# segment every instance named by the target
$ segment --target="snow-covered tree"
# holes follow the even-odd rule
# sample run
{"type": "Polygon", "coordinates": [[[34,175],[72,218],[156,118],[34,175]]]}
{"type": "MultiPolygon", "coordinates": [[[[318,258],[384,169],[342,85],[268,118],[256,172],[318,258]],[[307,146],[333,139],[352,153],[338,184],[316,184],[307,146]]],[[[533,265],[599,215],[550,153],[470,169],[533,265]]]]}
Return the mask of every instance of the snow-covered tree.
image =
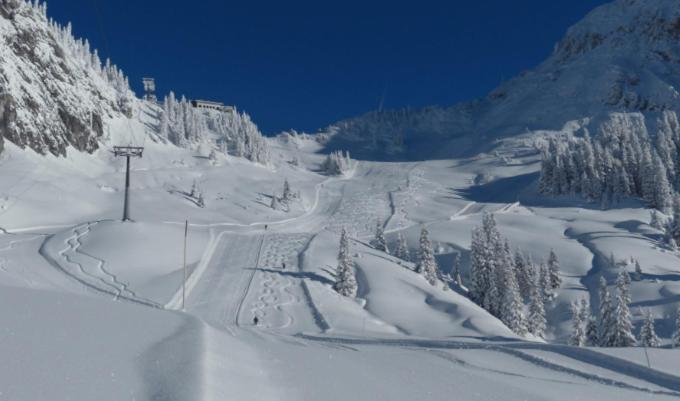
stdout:
{"type": "Polygon", "coordinates": [[[371,244],[376,250],[382,251],[386,253],[389,253],[387,242],[384,233],[383,225],[379,219],[376,223],[375,236],[371,244]]]}
{"type": "Polygon", "coordinates": [[[505,325],[518,335],[525,335],[527,331],[526,319],[524,313],[524,307],[520,293],[516,277],[515,270],[512,265],[512,255],[508,246],[505,246],[506,257],[510,260],[502,266],[501,276],[503,292],[502,291],[503,298],[501,306],[501,319],[505,325]]]}
{"type": "Polygon", "coordinates": [[[557,290],[561,286],[560,267],[559,261],[555,252],[551,248],[548,260],[548,266],[550,278],[550,285],[553,290],[557,290]]]}
{"type": "Polygon", "coordinates": [[[204,193],[201,187],[198,182],[194,179],[189,195],[189,197],[194,199],[193,200],[197,206],[201,207],[205,207],[205,202],[204,193]]]}
{"type": "Polygon", "coordinates": [[[672,336],[672,344],[673,348],[677,348],[680,347],[680,309],[679,307],[676,313],[675,325],[675,329],[672,336]]]}
{"type": "Polygon", "coordinates": [[[595,316],[590,316],[586,324],[586,333],[587,345],[592,346],[597,346],[600,344],[598,332],[598,324],[595,316]]]}
{"type": "Polygon", "coordinates": [[[521,294],[526,298],[529,294],[532,286],[535,282],[534,266],[523,254],[518,248],[515,252],[514,265],[521,294]]]}
{"type": "Polygon", "coordinates": [[[473,300],[484,307],[491,312],[498,303],[497,272],[497,268],[502,248],[501,237],[496,225],[495,219],[492,214],[484,213],[482,220],[482,226],[474,228],[472,232],[471,251],[471,260],[470,275],[471,279],[470,288],[470,295],[473,300]]]}
{"type": "Polygon", "coordinates": [[[611,296],[606,281],[604,277],[600,277],[599,290],[599,332],[598,330],[599,345],[606,347],[608,346],[612,346],[614,333],[615,319],[611,296]]]}
{"type": "Polygon", "coordinates": [[[654,319],[652,314],[650,310],[646,310],[644,315],[645,317],[644,322],[641,328],[640,335],[640,345],[647,347],[656,347],[660,346],[661,342],[659,338],[656,333],[654,325],[654,319]]]}
{"type": "Polygon", "coordinates": [[[665,223],[662,220],[660,216],[658,211],[654,208],[650,213],[650,226],[658,230],[659,230],[663,231],[665,227],[665,223]]]}
{"type": "Polygon", "coordinates": [[[353,163],[349,155],[349,152],[344,153],[344,155],[342,151],[336,151],[327,155],[327,156],[321,167],[323,171],[330,175],[341,175],[352,169],[353,163]]]}
{"type": "Polygon", "coordinates": [[[635,279],[638,280],[638,281],[642,279],[643,272],[641,266],[639,262],[640,261],[636,259],[634,263],[635,267],[635,279]]]}
{"type": "Polygon", "coordinates": [[[582,310],[583,304],[577,300],[572,302],[571,306],[572,318],[572,328],[573,326],[572,334],[570,338],[570,344],[577,347],[581,347],[586,345],[586,341],[587,339],[586,334],[585,321],[583,320],[584,316],[584,312],[582,310]]]}
{"type": "Polygon", "coordinates": [[[622,269],[617,278],[616,284],[617,290],[616,305],[614,315],[614,326],[612,346],[621,347],[628,347],[635,344],[635,338],[633,334],[632,316],[629,307],[631,300],[629,291],[630,277],[625,269],[622,269]]]}
{"type": "Polygon", "coordinates": [[[587,130],[582,139],[575,137],[567,137],[551,138],[543,152],[543,159],[539,184],[540,192],[547,195],[578,194],[587,199],[601,202],[604,207],[608,207],[622,198],[631,196],[642,198],[648,206],[663,211],[667,210],[671,203],[673,192],[680,190],[680,167],[678,162],[680,153],[680,136],[677,132],[677,115],[671,111],[664,111],[657,124],[656,144],[652,144],[643,116],[638,113],[613,113],[599,126],[597,135],[592,141],[587,130]]]}
{"type": "Polygon", "coordinates": [[[539,267],[539,273],[538,275],[539,279],[538,284],[546,307],[554,300],[555,294],[552,287],[552,283],[550,277],[550,272],[547,264],[542,260],[539,267]]]}
{"type": "Polygon", "coordinates": [[[295,198],[295,196],[291,189],[290,185],[287,179],[287,177],[284,181],[282,194],[281,201],[287,204],[295,198]]]}
{"type": "Polygon", "coordinates": [[[349,241],[349,237],[346,230],[343,228],[341,232],[340,243],[338,258],[338,264],[336,272],[336,280],[333,288],[340,294],[347,297],[355,297],[357,293],[358,287],[355,274],[354,262],[350,253],[349,241]]]}
{"type": "Polygon", "coordinates": [[[212,135],[218,135],[218,141],[224,153],[233,148],[234,155],[257,163],[266,164],[270,163],[270,149],[267,141],[247,114],[235,111],[229,112],[222,112],[208,111],[196,108],[183,96],[178,100],[172,91],[163,100],[163,111],[161,117],[160,136],[176,146],[187,148],[195,147],[210,141],[212,135]]]}
{"type": "Polygon", "coordinates": [[[397,246],[395,252],[395,256],[400,259],[409,262],[411,261],[410,252],[408,246],[407,241],[403,234],[404,233],[399,232],[397,239],[397,246]]]}
{"type": "Polygon", "coordinates": [[[544,338],[547,323],[546,321],[545,304],[542,293],[539,289],[538,283],[535,280],[530,287],[529,300],[528,331],[535,336],[540,338],[544,338]]]}
{"type": "Polygon", "coordinates": [[[430,284],[435,285],[437,282],[439,274],[439,269],[434,254],[431,242],[429,238],[429,233],[424,226],[421,231],[420,242],[420,246],[418,256],[418,262],[416,267],[416,271],[425,277],[425,278],[430,284]]]}
{"type": "Polygon", "coordinates": [[[464,285],[461,272],[461,254],[457,252],[454,256],[453,263],[453,270],[452,268],[454,283],[460,287],[463,287],[464,285]]]}

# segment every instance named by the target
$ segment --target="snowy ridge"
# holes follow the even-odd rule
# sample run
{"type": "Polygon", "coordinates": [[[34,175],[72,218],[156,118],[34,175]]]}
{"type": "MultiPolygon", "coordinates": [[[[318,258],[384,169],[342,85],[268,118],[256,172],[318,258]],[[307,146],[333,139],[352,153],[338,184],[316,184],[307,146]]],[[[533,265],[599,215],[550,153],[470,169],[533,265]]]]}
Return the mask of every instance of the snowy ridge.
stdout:
{"type": "Polygon", "coordinates": [[[493,143],[494,138],[518,135],[537,130],[558,130],[570,121],[589,119],[595,122],[605,118],[610,112],[637,111],[652,115],[667,109],[680,110],[680,4],[673,0],[618,0],[598,8],[570,29],[549,57],[534,69],[526,71],[502,84],[485,98],[448,107],[430,107],[414,110],[374,111],[358,117],[340,121],[323,130],[319,137],[329,149],[349,148],[357,158],[408,159],[447,158],[487,151],[498,145],[493,143]]]}

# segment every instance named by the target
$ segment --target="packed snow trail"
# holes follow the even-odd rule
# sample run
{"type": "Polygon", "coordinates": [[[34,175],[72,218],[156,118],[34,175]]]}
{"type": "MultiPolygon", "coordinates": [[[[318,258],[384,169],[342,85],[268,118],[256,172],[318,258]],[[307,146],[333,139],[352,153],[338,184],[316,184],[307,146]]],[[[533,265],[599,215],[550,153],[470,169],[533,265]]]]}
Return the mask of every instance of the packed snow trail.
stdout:
{"type": "Polygon", "coordinates": [[[207,265],[205,270],[198,279],[195,286],[186,299],[185,310],[189,313],[199,316],[205,321],[217,327],[228,328],[238,324],[245,316],[239,317],[240,310],[246,296],[256,270],[260,251],[265,239],[263,235],[253,235],[226,233],[220,236],[215,250],[207,265]]]}

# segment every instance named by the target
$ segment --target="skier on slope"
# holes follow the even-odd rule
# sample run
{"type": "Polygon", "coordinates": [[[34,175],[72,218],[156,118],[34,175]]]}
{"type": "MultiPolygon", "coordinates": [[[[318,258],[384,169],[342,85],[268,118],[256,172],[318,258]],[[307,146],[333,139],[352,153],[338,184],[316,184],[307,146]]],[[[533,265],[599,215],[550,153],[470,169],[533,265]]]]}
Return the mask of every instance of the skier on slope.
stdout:
{"type": "Polygon", "coordinates": [[[257,326],[259,322],[259,318],[256,316],[254,316],[253,321],[253,325],[257,326]]]}

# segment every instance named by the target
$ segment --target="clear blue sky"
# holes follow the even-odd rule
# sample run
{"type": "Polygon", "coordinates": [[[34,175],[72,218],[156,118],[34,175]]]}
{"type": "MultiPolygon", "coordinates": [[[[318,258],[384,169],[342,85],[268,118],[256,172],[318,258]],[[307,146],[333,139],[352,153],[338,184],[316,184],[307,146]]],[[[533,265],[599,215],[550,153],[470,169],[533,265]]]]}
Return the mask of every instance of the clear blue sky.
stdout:
{"type": "Polygon", "coordinates": [[[189,1],[169,0],[53,0],[48,3],[48,14],[61,23],[72,21],[75,34],[89,39],[103,57],[108,56],[126,72],[135,91],[141,93],[141,78],[146,75],[156,77],[159,94],[164,94],[171,90],[189,97],[224,101],[250,113],[265,134],[291,128],[313,131],[340,119],[376,109],[383,95],[385,108],[438,104],[445,105],[483,96],[505,79],[534,66],[548,56],[567,28],[605,0],[504,0],[450,1],[445,4],[412,1],[407,4],[372,2],[316,2],[308,4],[280,1],[272,5],[267,2],[210,0],[189,1]]]}

